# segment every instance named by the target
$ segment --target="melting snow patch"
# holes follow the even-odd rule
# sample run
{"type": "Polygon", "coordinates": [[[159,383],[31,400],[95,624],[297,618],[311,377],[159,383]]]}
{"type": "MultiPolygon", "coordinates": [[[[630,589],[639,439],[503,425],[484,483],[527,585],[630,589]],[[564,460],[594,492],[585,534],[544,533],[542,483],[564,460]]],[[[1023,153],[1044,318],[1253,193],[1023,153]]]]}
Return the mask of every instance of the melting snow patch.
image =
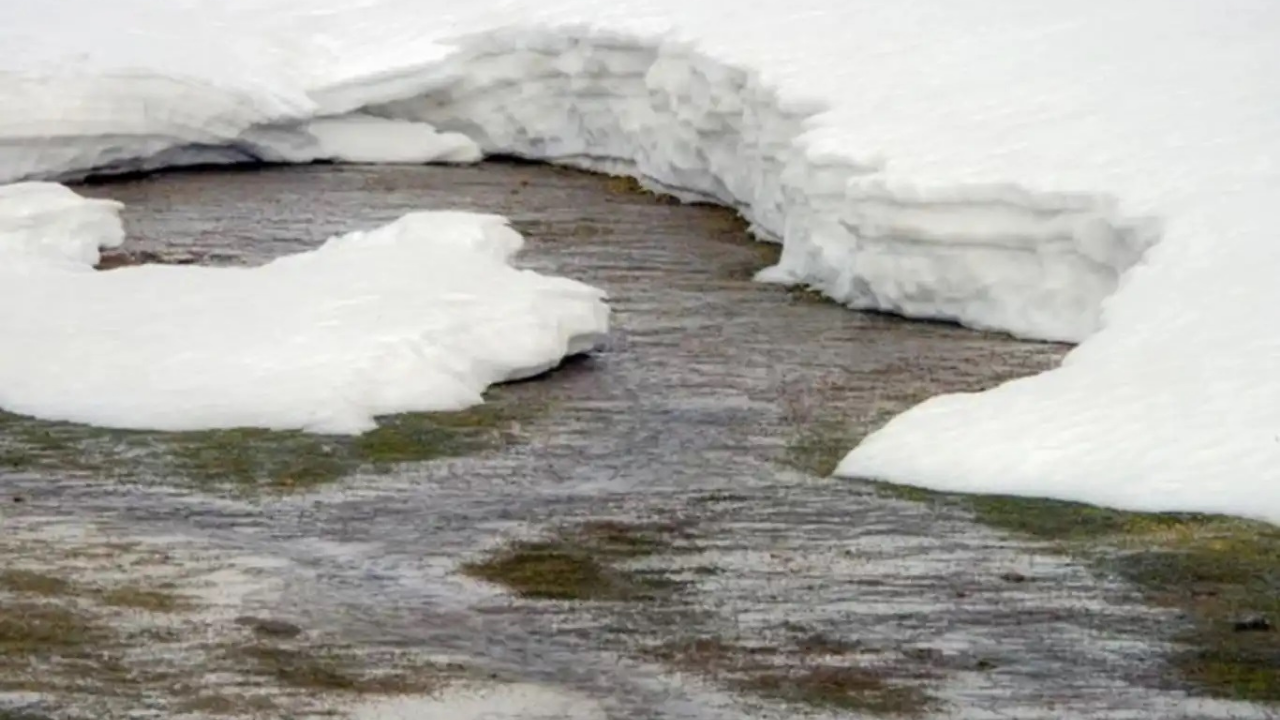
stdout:
{"type": "Polygon", "coordinates": [[[400,412],[457,410],[478,403],[488,385],[538,374],[557,366],[565,356],[593,349],[608,329],[608,311],[603,292],[573,281],[513,268],[510,262],[524,241],[501,217],[457,212],[416,212],[381,228],[334,237],[317,250],[288,256],[258,268],[143,266],[100,272],[92,270],[97,245],[120,242],[119,204],[80,199],[62,186],[40,183],[0,187],[0,304],[10,309],[0,319],[0,337],[23,351],[0,354],[0,408],[39,417],[108,426],[174,430],[245,426],[350,433],[370,429],[375,416],[400,412]]]}
{"type": "Polygon", "coordinates": [[[445,689],[439,696],[398,698],[377,701],[352,708],[350,717],[356,720],[604,720],[607,716],[598,703],[576,694],[536,685],[521,684],[474,688],[445,689]]]}

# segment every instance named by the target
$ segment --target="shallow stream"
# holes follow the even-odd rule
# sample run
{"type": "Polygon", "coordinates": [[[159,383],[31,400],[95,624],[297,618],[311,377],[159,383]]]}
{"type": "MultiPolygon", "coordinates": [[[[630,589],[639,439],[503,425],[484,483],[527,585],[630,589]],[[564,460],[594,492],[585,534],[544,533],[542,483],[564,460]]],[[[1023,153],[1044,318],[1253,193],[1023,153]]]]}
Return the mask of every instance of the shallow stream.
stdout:
{"type": "Polygon", "coordinates": [[[856,652],[833,653],[896,670],[928,691],[939,717],[1237,718],[1240,708],[1194,701],[1163,683],[1160,659],[1177,620],[1140,605],[1132,593],[1043,548],[987,530],[958,510],[895,499],[867,484],[826,479],[807,472],[831,461],[831,443],[853,442],[869,426],[931,393],[979,388],[1053,366],[1065,349],[951,327],[850,311],[807,295],[749,280],[775,256],[725,210],[674,204],[637,191],[624,182],[547,166],[492,161],[476,167],[310,167],[175,172],[90,186],[81,191],[126,202],[130,251],[215,264],[252,264],[315,246],[331,235],[387,222],[412,209],[451,208],[507,214],[529,240],[521,264],[601,286],[610,293],[614,327],[609,347],[542,378],[499,389],[498,402],[544,407],[513,430],[524,440],[478,456],[398,467],[394,473],[357,476],[330,488],[282,497],[223,497],[150,484],[70,480],[19,471],[3,481],[26,501],[10,516],[78,518],[148,536],[174,536],[220,552],[270,559],[271,590],[246,598],[248,608],[352,644],[427,650],[510,680],[537,683],[596,704],[607,718],[793,718],[798,708],[735,691],[711,676],[672,672],[644,649],[692,637],[766,647],[817,634],[856,652]],[[645,558],[642,563],[680,582],[680,591],[661,603],[570,603],[522,600],[457,573],[458,565],[504,543],[558,526],[598,520],[680,523],[690,537],[688,551],[645,558]]]}

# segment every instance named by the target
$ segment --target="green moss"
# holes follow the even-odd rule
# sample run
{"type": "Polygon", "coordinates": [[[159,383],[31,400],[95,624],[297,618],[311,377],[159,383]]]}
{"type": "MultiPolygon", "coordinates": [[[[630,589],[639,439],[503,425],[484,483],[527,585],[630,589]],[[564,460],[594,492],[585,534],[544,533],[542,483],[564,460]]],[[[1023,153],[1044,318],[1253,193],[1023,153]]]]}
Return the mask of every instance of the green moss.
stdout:
{"type": "Polygon", "coordinates": [[[30,710],[13,708],[9,709],[4,708],[0,708],[0,720],[52,720],[50,716],[30,710]]]}
{"type": "Polygon", "coordinates": [[[712,636],[704,636],[671,641],[648,649],[647,654],[651,657],[684,672],[693,673],[707,677],[715,678],[726,672],[754,662],[755,649],[712,636]]]}
{"type": "Polygon", "coordinates": [[[935,492],[913,486],[884,483],[873,483],[876,492],[881,496],[925,504],[947,501],[949,497],[935,492]]]}
{"type": "Polygon", "coordinates": [[[522,597],[534,599],[577,600],[625,599],[630,586],[613,576],[605,566],[589,556],[555,543],[528,543],[516,544],[485,560],[465,565],[462,571],[470,576],[507,587],[522,597]]]}
{"type": "Polygon", "coordinates": [[[334,648],[289,648],[265,644],[226,647],[223,658],[232,664],[237,672],[246,672],[270,679],[276,686],[309,691],[332,693],[427,694],[437,691],[456,674],[452,670],[427,663],[399,660],[373,662],[355,653],[334,648]]]}
{"type": "Polygon", "coordinates": [[[650,599],[669,591],[674,585],[660,577],[648,577],[643,574],[625,571],[606,565],[588,551],[563,541],[515,543],[484,560],[462,566],[464,574],[509,588],[521,597],[532,599],[592,601],[621,601],[650,599]]]}
{"type": "Polygon", "coordinates": [[[917,717],[926,713],[934,704],[929,695],[917,687],[889,682],[883,673],[860,667],[826,665],[751,674],[737,683],[740,687],[762,696],[818,708],[892,717],[917,717]]]}
{"type": "Polygon", "coordinates": [[[286,649],[270,646],[251,646],[237,649],[233,655],[250,660],[258,673],[268,675],[283,686],[311,690],[352,691],[359,687],[360,679],[336,657],[293,649],[286,649]]]}
{"type": "Polygon", "coordinates": [[[1194,623],[1178,638],[1185,646],[1175,659],[1175,668],[1198,689],[1213,696],[1252,701],[1280,702],[1280,634],[1274,629],[1245,629],[1237,625],[1249,618],[1261,618],[1270,623],[1280,622],[1280,541],[1274,528],[1262,526],[1249,530],[1241,528],[1228,535],[1175,536],[1168,549],[1133,551],[1105,561],[1110,569],[1140,586],[1155,603],[1184,610],[1194,623]]]}
{"type": "Polygon", "coordinates": [[[101,593],[100,602],[107,606],[161,613],[171,613],[187,609],[189,605],[185,598],[171,591],[134,585],[126,585],[109,589],[101,593]]]}
{"type": "Polygon", "coordinates": [[[667,554],[695,549],[693,542],[696,536],[687,524],[677,522],[643,523],[603,520],[587,522],[561,530],[560,534],[569,541],[610,562],[659,554],[667,554]]]}
{"type": "Polygon", "coordinates": [[[195,714],[201,716],[230,717],[279,717],[283,715],[280,708],[268,697],[261,695],[250,695],[235,693],[216,694],[210,693],[186,699],[177,703],[173,710],[176,714],[195,714]]]}
{"type": "Polygon", "coordinates": [[[670,594],[680,586],[663,573],[630,570],[621,566],[625,561],[652,555],[692,549],[691,533],[679,523],[628,523],[613,521],[594,521],[558,530],[550,539],[514,542],[483,559],[463,566],[462,572],[472,577],[505,586],[523,598],[558,600],[631,601],[656,599],[670,594]]]}
{"type": "Polygon", "coordinates": [[[359,470],[388,471],[397,465],[479,453],[519,440],[520,423],[532,422],[546,409],[545,405],[504,401],[501,392],[494,392],[495,399],[484,405],[457,413],[413,413],[381,418],[376,429],[359,436],[326,436],[293,431],[281,432],[250,428],[174,433],[116,431],[66,423],[50,423],[0,412],[0,469],[82,473],[110,479],[178,481],[213,490],[293,492],[313,489],[345,478],[359,470]]]}
{"type": "Polygon", "coordinates": [[[505,440],[501,430],[512,420],[505,414],[500,412],[475,410],[453,417],[446,414],[418,414],[402,415],[384,419],[376,429],[356,438],[352,446],[353,459],[378,466],[401,463],[430,461],[434,459],[470,455],[499,445],[505,440]]]}
{"type": "Polygon", "coordinates": [[[1139,515],[1086,504],[1031,498],[1002,496],[974,496],[966,499],[966,504],[975,512],[977,519],[985,524],[1042,539],[1065,541],[1088,540],[1103,537],[1172,528],[1196,521],[1196,516],[1169,514],[1139,515]]]}
{"type": "Polygon", "coordinates": [[[161,459],[179,477],[203,486],[273,487],[280,489],[303,489],[335,481],[354,469],[350,460],[337,445],[327,443],[325,438],[293,432],[275,432],[253,429],[235,429],[195,433],[182,433],[167,439],[169,456],[161,459]]]}
{"type": "Polygon", "coordinates": [[[36,460],[31,453],[20,450],[7,449],[5,450],[0,450],[0,471],[21,471],[29,469],[36,465],[36,460]]]}
{"type": "Polygon", "coordinates": [[[743,645],[715,637],[701,637],[666,643],[649,650],[650,656],[683,672],[693,673],[716,680],[725,685],[764,698],[826,710],[834,710],[886,717],[916,717],[933,708],[937,703],[923,688],[897,680],[903,674],[919,676],[920,672],[906,673],[894,667],[871,668],[854,665],[835,665],[812,661],[815,656],[840,655],[853,651],[851,645],[831,638],[809,635],[793,646],[743,645]]]}
{"type": "Polygon", "coordinates": [[[45,603],[21,602],[4,602],[0,607],[0,660],[24,656],[46,656],[75,651],[109,637],[111,633],[86,614],[67,608],[45,603]]]}
{"type": "Polygon", "coordinates": [[[781,459],[782,464],[818,477],[830,477],[846,454],[866,437],[889,421],[894,415],[914,403],[918,398],[913,395],[907,395],[892,402],[877,400],[864,408],[860,415],[852,415],[831,409],[840,407],[837,399],[850,393],[850,386],[856,387],[859,382],[868,382],[865,378],[838,378],[819,382],[796,396],[784,398],[784,419],[792,429],[781,459]]]}
{"type": "Polygon", "coordinates": [[[6,570],[0,572],[0,587],[11,592],[44,596],[55,596],[68,594],[73,591],[73,584],[64,578],[44,573],[26,570],[6,570]]]}
{"type": "Polygon", "coordinates": [[[1237,628],[1241,620],[1255,616],[1280,625],[1280,528],[1264,523],[1213,515],[1178,513],[1134,513],[1084,504],[1036,498],[945,494],[914,488],[876,483],[877,490],[893,496],[969,510],[986,525],[1053,544],[1060,552],[1073,554],[1102,572],[1123,578],[1141,590],[1151,603],[1183,611],[1190,626],[1176,638],[1183,646],[1172,666],[1177,678],[1201,694],[1214,697],[1263,702],[1280,702],[1280,631],[1237,628]]]}
{"type": "Polygon", "coordinates": [[[848,452],[858,442],[857,432],[852,424],[833,419],[823,419],[803,426],[795,432],[787,444],[784,453],[783,462],[787,465],[806,473],[819,477],[828,477],[834,473],[839,463],[848,452]]]}

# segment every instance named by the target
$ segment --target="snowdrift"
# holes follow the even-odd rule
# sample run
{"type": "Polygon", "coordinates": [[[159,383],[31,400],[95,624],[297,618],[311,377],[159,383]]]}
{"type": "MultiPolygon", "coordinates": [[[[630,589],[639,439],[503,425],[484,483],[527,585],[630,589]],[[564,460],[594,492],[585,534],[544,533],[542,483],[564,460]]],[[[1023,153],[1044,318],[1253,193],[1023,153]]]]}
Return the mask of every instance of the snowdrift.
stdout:
{"type": "MultiPolygon", "coordinates": [[[[717,3],[635,2],[609,12],[586,0],[543,3],[536,9],[481,2],[461,11],[453,3],[379,0],[354,8],[321,0],[276,0],[272,4],[194,2],[204,22],[179,21],[156,0],[131,0],[94,19],[104,26],[80,36],[90,61],[75,65],[46,45],[22,41],[64,5],[71,16],[88,0],[57,0],[45,9],[18,9],[0,38],[30,54],[10,60],[22,71],[0,80],[0,180],[57,178],[194,163],[265,161],[469,162],[486,153],[513,154],[628,175],[685,198],[709,200],[740,209],[761,237],[784,243],[782,263],[760,275],[763,281],[808,284],[848,306],[952,321],[1044,340],[1080,341],[1099,328],[1101,303],[1160,235],[1160,215],[1142,203],[1122,208],[1118,191],[1143,186],[1163,168],[1138,162],[1146,131],[1117,139],[1113,93],[1146,78],[1116,67],[1096,91],[1079,87],[1081,71],[1061,64],[1110,47],[1125,14],[1094,0],[1083,8],[1029,13],[1010,0],[987,1],[1010,25],[999,29],[935,0],[929,15],[864,0],[838,8],[826,0],[778,1],[729,20],[717,3]],[[1119,140],[1134,147],[1098,168],[1090,164],[1119,140]],[[171,58],[178,44],[204,48],[212,55],[171,58]],[[1089,28],[1061,30],[1063,19],[1088,20],[1089,28]],[[127,49],[109,30],[131,34],[127,49]],[[1063,80],[1075,96],[1059,97],[1063,80]],[[912,38],[928,38],[927,53],[912,38]]],[[[1151,94],[1181,78],[1176,69],[1160,72],[1151,94]]],[[[55,48],[67,32],[49,27],[55,48]]]]}
{"type": "Polygon", "coordinates": [[[23,183],[0,188],[0,331],[8,349],[0,357],[0,408],[41,417],[116,427],[180,430],[247,426],[354,434],[372,428],[374,416],[409,411],[454,410],[477,404],[488,385],[538,374],[557,366],[564,357],[594,348],[608,328],[603,292],[570,280],[544,276],[509,265],[524,240],[501,217],[457,212],[417,212],[378,229],[333,237],[320,248],[249,269],[150,265],[95,272],[99,246],[116,245],[123,237],[117,203],[83,199],[57,183],[23,183]]]}
{"type": "Polygon", "coordinates": [[[1083,341],[1062,370],[984,395],[939,399],[903,416],[846,458],[841,474],[878,476],[948,488],[1047,494],[1152,509],[1204,506],[1280,519],[1280,441],[1273,440],[1280,390],[1266,363],[1280,336],[1265,318],[1278,296],[1271,212],[1280,202],[1280,89],[1271,76],[1280,63],[1280,5],[1243,0],[1079,0],[1033,3],[1016,0],[924,0],[908,4],[861,0],[770,0],[751,6],[657,0],[445,3],[441,0],[229,0],[193,0],[171,9],[159,0],[121,0],[104,9],[86,0],[54,0],[0,9],[0,46],[8,48],[0,77],[0,182],[200,162],[344,160],[469,162],[483,153],[509,153],[629,175],[688,199],[709,199],[739,209],[762,238],[783,243],[783,258],[761,280],[809,284],[842,303],[1049,340],[1083,341]]]}

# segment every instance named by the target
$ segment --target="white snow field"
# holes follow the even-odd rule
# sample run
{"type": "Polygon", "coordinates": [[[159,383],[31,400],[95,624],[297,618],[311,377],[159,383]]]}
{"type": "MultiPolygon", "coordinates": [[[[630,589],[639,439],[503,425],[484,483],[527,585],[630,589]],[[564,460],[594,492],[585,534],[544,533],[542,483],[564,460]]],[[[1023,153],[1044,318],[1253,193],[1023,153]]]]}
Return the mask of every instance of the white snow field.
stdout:
{"type": "Polygon", "coordinates": [[[783,242],[783,260],[760,279],[810,285],[848,305],[1081,344],[1060,370],[977,396],[940,398],[904,415],[847,457],[839,471],[951,489],[1048,495],[1143,509],[1220,510],[1280,521],[1280,387],[1271,377],[1280,334],[1270,315],[1280,297],[1273,211],[1280,206],[1280,42],[1280,4],[1266,0],[759,0],[748,5],[717,0],[541,0],[537,2],[412,0],[46,0],[0,6],[0,182],[196,162],[325,158],[468,161],[477,154],[456,132],[486,153],[509,153],[631,175],[687,198],[707,198],[739,209],[761,236],[783,242]],[[357,128],[375,118],[394,122],[364,134],[357,128]],[[404,133],[413,148],[388,141],[387,132],[404,133]]]}
{"type": "Polygon", "coordinates": [[[595,346],[607,331],[609,314],[601,291],[576,282],[513,268],[510,262],[524,240],[498,216],[453,212],[415,212],[381,228],[334,237],[316,250],[284,257],[257,268],[220,268],[150,265],[95,272],[99,246],[117,245],[124,238],[116,202],[82,199],[60,184],[37,182],[0,186],[0,333],[9,348],[0,357],[0,408],[36,416],[105,426],[173,430],[247,426],[354,434],[373,428],[375,416],[408,411],[455,410],[481,403],[481,393],[491,384],[535,375],[595,346]]]}

